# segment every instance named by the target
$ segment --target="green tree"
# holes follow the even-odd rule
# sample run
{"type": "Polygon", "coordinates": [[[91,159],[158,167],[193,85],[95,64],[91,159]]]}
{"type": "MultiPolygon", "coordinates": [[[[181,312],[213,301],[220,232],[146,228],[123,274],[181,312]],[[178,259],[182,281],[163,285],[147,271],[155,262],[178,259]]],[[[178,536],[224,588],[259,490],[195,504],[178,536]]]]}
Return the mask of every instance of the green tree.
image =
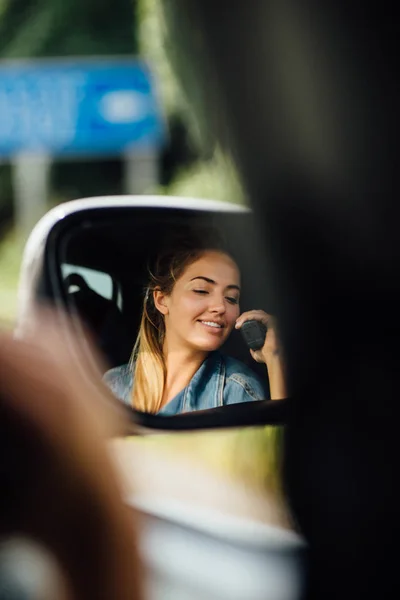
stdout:
{"type": "Polygon", "coordinates": [[[135,53],[137,48],[135,0],[87,0],[83,1],[73,0],[3,0],[0,12],[0,57],[5,58],[16,58],[54,56],[69,56],[74,55],[135,53]]]}
{"type": "MultiPolygon", "coordinates": [[[[133,55],[137,53],[137,35],[136,0],[83,0],[0,0],[0,58],[5,59],[97,55],[113,55],[124,54],[133,55]]],[[[52,184],[54,196],[60,200],[92,194],[121,193],[121,165],[119,160],[109,162],[55,163],[52,173],[52,184]]],[[[7,164],[0,167],[0,221],[9,221],[12,215],[12,196],[10,168],[7,164]]]]}
{"type": "Polygon", "coordinates": [[[221,149],[215,146],[215,141],[208,133],[208,129],[205,125],[208,117],[199,110],[208,91],[199,87],[193,73],[193,63],[188,62],[175,42],[182,37],[196,38],[196,23],[182,23],[178,31],[172,29],[168,18],[168,2],[161,0],[138,0],[138,44],[140,52],[152,65],[170,128],[170,143],[166,148],[161,191],[175,195],[207,198],[244,203],[244,195],[235,170],[231,161],[221,149]],[[176,75],[176,71],[184,81],[184,91],[176,75]]]}

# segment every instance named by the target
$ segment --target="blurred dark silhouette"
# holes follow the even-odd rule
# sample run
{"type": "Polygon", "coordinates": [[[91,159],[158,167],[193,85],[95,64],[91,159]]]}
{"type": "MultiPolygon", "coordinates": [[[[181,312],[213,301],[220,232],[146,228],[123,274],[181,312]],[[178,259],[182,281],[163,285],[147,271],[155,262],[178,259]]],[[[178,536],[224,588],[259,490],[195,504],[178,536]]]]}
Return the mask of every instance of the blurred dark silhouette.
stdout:
{"type": "Polygon", "coordinates": [[[223,0],[165,0],[165,8],[171,40],[179,49],[182,82],[197,75],[197,87],[186,86],[187,95],[194,89],[193,105],[213,134],[233,153],[265,238],[267,259],[273,275],[268,285],[276,290],[276,308],[286,349],[293,400],[291,418],[285,435],[285,477],[287,493],[296,519],[309,544],[309,575],[305,598],[359,598],[398,597],[400,585],[395,564],[399,535],[399,494],[396,484],[399,469],[396,419],[400,377],[399,361],[400,243],[396,213],[399,165],[399,25],[391,4],[384,2],[370,8],[358,2],[257,0],[230,2],[223,0]]]}
{"type": "MultiPolygon", "coordinates": [[[[35,320],[33,330],[22,339],[16,339],[10,334],[0,333],[0,433],[2,444],[0,467],[2,490],[0,498],[0,542],[16,535],[33,540],[46,550],[59,566],[65,589],[56,591],[56,598],[128,600],[141,598],[141,573],[135,539],[135,520],[132,510],[124,504],[120,476],[111,457],[106,442],[124,427],[124,416],[117,405],[109,400],[100,377],[102,369],[93,348],[96,366],[88,361],[82,349],[82,338],[69,331],[72,353],[65,340],[56,315],[47,311],[35,320]],[[73,354],[84,368],[78,369],[73,354]]],[[[0,589],[10,597],[26,597],[14,577],[7,581],[7,568],[1,571],[0,589]]]]}

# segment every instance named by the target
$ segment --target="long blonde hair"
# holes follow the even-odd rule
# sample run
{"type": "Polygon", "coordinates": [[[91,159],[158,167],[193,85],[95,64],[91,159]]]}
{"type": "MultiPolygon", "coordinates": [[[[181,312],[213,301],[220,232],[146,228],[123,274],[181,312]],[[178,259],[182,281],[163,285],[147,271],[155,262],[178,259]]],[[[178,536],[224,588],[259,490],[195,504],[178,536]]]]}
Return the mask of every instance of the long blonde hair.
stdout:
{"type": "Polygon", "coordinates": [[[149,270],[150,279],[145,292],[142,315],[139,331],[130,360],[130,366],[133,370],[134,382],[132,393],[132,406],[138,410],[150,413],[157,413],[161,408],[166,376],[166,368],[163,351],[165,332],[165,324],[163,315],[156,308],[153,295],[155,290],[159,290],[167,295],[171,293],[176,282],[188,266],[200,258],[209,248],[198,246],[183,245],[178,249],[166,252],[159,256],[153,269],[149,270]]]}

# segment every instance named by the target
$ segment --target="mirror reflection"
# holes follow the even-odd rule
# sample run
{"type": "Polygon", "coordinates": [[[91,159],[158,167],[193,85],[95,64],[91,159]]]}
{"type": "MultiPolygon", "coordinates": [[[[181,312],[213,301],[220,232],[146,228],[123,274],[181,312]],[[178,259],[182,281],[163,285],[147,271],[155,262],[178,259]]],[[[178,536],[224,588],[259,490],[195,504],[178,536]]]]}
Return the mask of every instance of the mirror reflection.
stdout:
{"type": "Polygon", "coordinates": [[[236,233],[225,217],[224,227],[215,222],[196,223],[173,221],[168,228],[164,219],[138,220],[111,225],[99,224],[78,229],[67,236],[61,272],[68,305],[88,327],[111,367],[104,374],[104,381],[119,400],[139,411],[165,416],[215,408],[232,404],[286,397],[282,357],[274,318],[268,313],[268,306],[260,306],[260,298],[268,298],[258,280],[262,279],[256,233],[248,215],[241,215],[242,222],[236,218],[236,233]]]}

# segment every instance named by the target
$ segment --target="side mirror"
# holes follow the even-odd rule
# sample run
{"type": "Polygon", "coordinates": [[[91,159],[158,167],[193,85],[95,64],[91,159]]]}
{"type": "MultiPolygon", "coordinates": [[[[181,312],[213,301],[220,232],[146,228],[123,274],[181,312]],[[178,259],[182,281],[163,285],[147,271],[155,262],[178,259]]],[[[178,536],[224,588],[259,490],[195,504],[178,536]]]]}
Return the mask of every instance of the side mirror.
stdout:
{"type": "MultiPolygon", "coordinates": [[[[197,238],[206,250],[216,248],[216,236],[225,253],[232,257],[230,271],[208,262],[216,276],[201,272],[194,277],[211,288],[187,291],[194,294],[182,301],[192,303],[196,312],[200,297],[218,295],[223,297],[201,309],[204,319],[191,318],[192,331],[186,333],[191,344],[204,354],[201,368],[205,371],[202,382],[186,393],[185,403],[176,412],[158,411],[170,416],[163,416],[132,408],[130,392],[116,395],[124,400],[132,421],[138,428],[178,430],[265,424],[280,425],[286,421],[287,401],[268,401],[268,380],[266,368],[254,361],[239,332],[232,328],[236,308],[229,308],[239,298],[230,298],[240,290],[240,312],[261,307],[270,313],[273,305],[273,291],[269,287],[268,267],[263,259],[266,253],[250,210],[240,206],[212,201],[156,196],[120,196],[84,199],[62,204],[45,215],[32,232],[25,249],[20,282],[17,333],[23,336],[39,303],[43,301],[72,316],[77,328],[83,323],[103,355],[109,368],[123,374],[123,384],[132,386],[132,352],[140,327],[148,285],[149,272],[157,261],[161,251],[167,249],[173,254],[176,240],[197,238]],[[240,391],[247,390],[248,395],[237,393],[231,405],[225,405],[221,385],[230,377],[240,391]],[[198,405],[193,405],[188,397],[200,391],[204,400],[198,405]],[[255,382],[254,390],[250,389],[253,380],[264,385],[265,394],[255,382]],[[220,294],[221,285],[236,291],[220,294]],[[217,355],[226,358],[204,365],[217,355]],[[217,308],[213,305],[225,302],[229,304],[217,308]],[[241,284],[229,280],[238,276],[241,284]]],[[[180,312],[181,319],[175,319],[179,328],[186,317],[180,312]]],[[[200,377],[196,371],[191,382],[200,377]]],[[[109,385],[115,394],[116,385],[109,385]]],[[[105,380],[110,380],[108,371],[105,380]]]]}

